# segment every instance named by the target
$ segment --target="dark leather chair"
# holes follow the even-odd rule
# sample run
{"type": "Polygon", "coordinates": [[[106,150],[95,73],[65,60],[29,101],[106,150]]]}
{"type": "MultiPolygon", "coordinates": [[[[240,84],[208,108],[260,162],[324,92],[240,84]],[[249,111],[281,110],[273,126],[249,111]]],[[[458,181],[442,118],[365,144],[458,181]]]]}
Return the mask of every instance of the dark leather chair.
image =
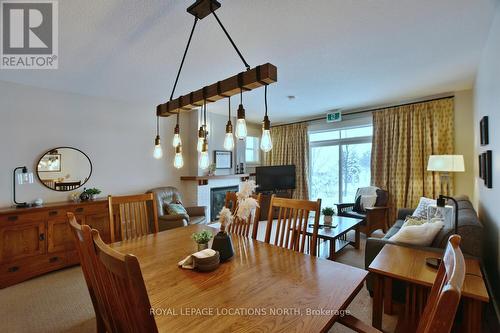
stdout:
{"type": "MultiPolygon", "coordinates": [[[[389,195],[387,191],[377,188],[375,191],[377,198],[374,207],[364,209],[364,211],[356,207],[356,203],[346,203],[336,204],[337,208],[337,215],[339,216],[356,218],[363,220],[360,227],[360,231],[365,233],[368,238],[373,231],[380,229],[385,233],[388,228],[388,215],[389,209],[388,205],[389,195]]],[[[361,188],[357,190],[355,202],[361,194],[361,188]]]]}
{"type": "Polygon", "coordinates": [[[168,213],[164,205],[172,203],[178,203],[182,204],[182,198],[177,188],[173,187],[162,187],[149,190],[148,193],[153,193],[155,199],[158,212],[158,218],[159,230],[162,231],[179,227],[186,226],[189,224],[207,224],[206,213],[206,206],[185,207],[187,214],[168,214],[168,213]]]}

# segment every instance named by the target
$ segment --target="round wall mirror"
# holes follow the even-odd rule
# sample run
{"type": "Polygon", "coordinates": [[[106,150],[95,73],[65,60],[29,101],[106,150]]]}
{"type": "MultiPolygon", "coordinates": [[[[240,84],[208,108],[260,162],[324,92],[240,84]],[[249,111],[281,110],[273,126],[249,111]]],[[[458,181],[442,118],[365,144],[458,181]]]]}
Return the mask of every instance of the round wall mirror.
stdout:
{"type": "Polygon", "coordinates": [[[57,191],[72,191],[78,189],[86,183],[90,177],[92,172],[92,164],[88,156],[83,152],[78,149],[70,147],[58,147],[47,151],[39,160],[37,166],[37,175],[41,183],[50,189],[57,191]]]}

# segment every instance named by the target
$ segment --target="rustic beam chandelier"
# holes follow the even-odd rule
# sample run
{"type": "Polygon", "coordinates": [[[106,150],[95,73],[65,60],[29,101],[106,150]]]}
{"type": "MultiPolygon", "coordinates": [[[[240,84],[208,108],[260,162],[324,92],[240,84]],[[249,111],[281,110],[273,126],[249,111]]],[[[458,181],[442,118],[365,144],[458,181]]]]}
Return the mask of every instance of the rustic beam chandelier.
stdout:
{"type": "Polygon", "coordinates": [[[267,85],[277,82],[277,67],[268,63],[251,68],[244,58],[224,26],[215,12],[222,5],[216,0],[198,0],[188,8],[187,12],[194,16],[194,21],[182,59],[180,64],[169,100],[156,108],[157,124],[157,135],[155,139],[155,158],[162,158],[160,143],[158,117],[167,117],[175,115],[177,119],[172,142],[175,149],[174,167],[179,168],[183,167],[182,148],[182,143],[180,136],[179,115],[199,107],[203,114],[203,123],[198,130],[197,149],[199,156],[199,167],[204,170],[209,166],[208,145],[208,136],[206,118],[207,103],[215,102],[228,97],[229,117],[225,132],[224,149],[229,150],[234,149],[233,128],[231,121],[231,111],[230,96],[240,94],[240,102],[237,112],[236,129],[234,135],[241,140],[246,138],[247,132],[245,116],[245,110],[243,106],[243,92],[251,90],[265,86],[265,115],[262,127],[261,149],[266,152],[272,150],[272,144],[269,132],[270,128],[270,122],[267,110],[267,85]],[[230,77],[173,99],[178,82],[197,22],[211,14],[212,14],[242,61],[246,70],[230,77]]]}

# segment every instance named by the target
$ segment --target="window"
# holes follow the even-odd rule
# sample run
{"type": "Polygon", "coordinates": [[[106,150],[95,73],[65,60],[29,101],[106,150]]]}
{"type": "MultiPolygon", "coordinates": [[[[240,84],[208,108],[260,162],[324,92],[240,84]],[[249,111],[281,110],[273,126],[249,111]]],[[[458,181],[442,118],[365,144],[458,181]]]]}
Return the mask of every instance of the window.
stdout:
{"type": "Polygon", "coordinates": [[[260,155],[259,138],[257,137],[247,136],[246,139],[245,157],[246,163],[252,164],[256,164],[260,163],[260,155]]]}
{"type": "Polygon", "coordinates": [[[336,203],[343,202],[353,202],[355,194],[358,188],[370,185],[371,142],[373,129],[372,125],[364,125],[362,126],[315,131],[309,133],[310,147],[310,200],[322,199],[322,206],[332,206],[336,203]]]}

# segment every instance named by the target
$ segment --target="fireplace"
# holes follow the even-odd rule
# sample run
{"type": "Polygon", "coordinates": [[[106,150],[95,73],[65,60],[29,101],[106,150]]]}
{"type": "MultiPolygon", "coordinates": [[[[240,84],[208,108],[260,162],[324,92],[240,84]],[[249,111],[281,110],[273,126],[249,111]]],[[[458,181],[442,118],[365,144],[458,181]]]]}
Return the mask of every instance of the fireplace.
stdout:
{"type": "Polygon", "coordinates": [[[221,209],[224,207],[225,201],[226,192],[230,191],[231,192],[238,192],[238,186],[229,186],[227,187],[219,187],[210,189],[210,221],[215,221],[218,219],[218,215],[221,209]]]}

